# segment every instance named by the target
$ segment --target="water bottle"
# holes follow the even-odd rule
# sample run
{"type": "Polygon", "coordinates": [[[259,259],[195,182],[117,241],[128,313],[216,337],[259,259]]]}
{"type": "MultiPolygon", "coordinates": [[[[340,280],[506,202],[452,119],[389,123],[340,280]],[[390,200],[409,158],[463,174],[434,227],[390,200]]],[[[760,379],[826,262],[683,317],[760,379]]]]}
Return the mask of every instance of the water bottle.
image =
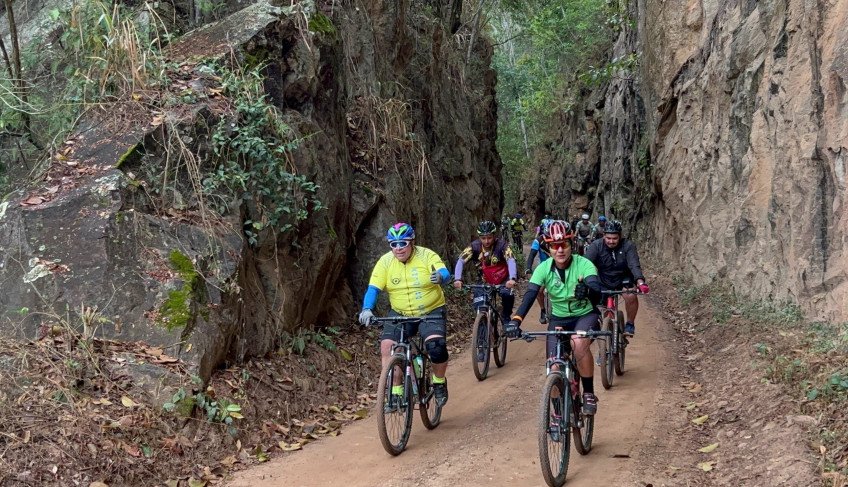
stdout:
{"type": "Polygon", "coordinates": [[[413,360],[413,364],[415,375],[418,379],[422,378],[423,372],[423,357],[420,355],[416,355],[413,360]]]}

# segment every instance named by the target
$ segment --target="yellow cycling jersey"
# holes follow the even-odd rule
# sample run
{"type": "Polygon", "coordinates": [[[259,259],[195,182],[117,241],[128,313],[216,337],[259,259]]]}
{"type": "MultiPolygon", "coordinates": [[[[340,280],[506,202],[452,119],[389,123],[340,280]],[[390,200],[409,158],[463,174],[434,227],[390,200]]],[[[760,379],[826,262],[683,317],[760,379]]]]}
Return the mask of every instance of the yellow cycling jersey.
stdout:
{"type": "Polygon", "coordinates": [[[430,277],[434,270],[446,269],[445,265],[437,254],[431,250],[417,245],[408,261],[404,264],[395,258],[391,251],[385,254],[379,259],[372,272],[369,285],[388,292],[392,309],[402,315],[407,316],[422,316],[445,304],[445,297],[440,285],[431,283],[430,277]]]}

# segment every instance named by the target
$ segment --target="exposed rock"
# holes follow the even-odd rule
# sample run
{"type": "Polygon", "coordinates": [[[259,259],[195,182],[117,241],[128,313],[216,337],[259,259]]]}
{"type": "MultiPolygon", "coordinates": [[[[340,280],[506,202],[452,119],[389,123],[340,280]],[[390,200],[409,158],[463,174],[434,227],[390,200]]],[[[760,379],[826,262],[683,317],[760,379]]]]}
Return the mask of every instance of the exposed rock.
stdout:
{"type": "Polygon", "coordinates": [[[369,1],[354,7],[336,5],[318,24],[309,21],[318,11],[311,1],[280,8],[258,3],[193,33],[168,50],[174,61],[230,56],[265,63],[265,89],[300,142],[288,162],[293,171],[320,185],[318,196],[326,209],[314,213],[293,232],[275,234],[266,228],[258,233],[255,244],[248,244],[241,225],[256,210],[245,203],[224,220],[205,221],[190,183],[168,189],[169,210],[150,203],[149,187],[139,184],[141,168],[167,165],[166,142],[176,140],[198,155],[200,171],[211,169],[201,157],[210,150],[207,129],[215,124],[226,108],[214,94],[213,80],[190,62],[182,67],[185,83],[199,99],[154,114],[132,103],[90,118],[55,157],[47,178],[41,185],[16,194],[0,207],[0,307],[5,315],[0,326],[3,332],[33,337],[45,316],[31,314],[21,320],[20,310],[72,313],[83,305],[97,308],[106,319],[97,332],[108,338],[146,341],[192,364],[203,378],[222,361],[269,353],[279,342],[283,332],[299,327],[350,320],[376,258],[386,251],[384,233],[392,221],[407,220],[416,225],[420,243],[451,259],[480,218],[498,215],[500,198],[500,161],[495,150],[494,72],[489,68],[492,49],[485,39],[477,41],[471,63],[465,66],[466,46],[445,31],[444,20],[429,17],[409,3],[369,1]]]}

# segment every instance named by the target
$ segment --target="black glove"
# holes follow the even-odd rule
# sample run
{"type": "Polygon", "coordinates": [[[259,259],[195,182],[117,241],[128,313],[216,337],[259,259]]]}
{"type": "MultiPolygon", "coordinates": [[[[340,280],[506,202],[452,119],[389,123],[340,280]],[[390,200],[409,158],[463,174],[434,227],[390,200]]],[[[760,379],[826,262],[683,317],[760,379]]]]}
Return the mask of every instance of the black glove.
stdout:
{"type": "Polygon", "coordinates": [[[580,300],[587,299],[589,295],[589,289],[587,285],[580,279],[575,287],[574,296],[575,299],[580,300]]]}
{"type": "Polygon", "coordinates": [[[520,321],[513,319],[504,325],[504,332],[506,337],[511,338],[518,338],[522,333],[520,326],[520,321]]]}

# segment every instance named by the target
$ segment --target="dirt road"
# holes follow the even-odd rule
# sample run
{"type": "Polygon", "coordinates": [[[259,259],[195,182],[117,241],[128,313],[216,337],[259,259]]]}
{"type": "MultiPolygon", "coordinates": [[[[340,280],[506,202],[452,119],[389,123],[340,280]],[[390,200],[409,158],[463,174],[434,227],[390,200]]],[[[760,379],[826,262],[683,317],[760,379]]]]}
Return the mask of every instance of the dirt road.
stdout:
{"type": "MultiPolygon", "coordinates": [[[[471,371],[469,350],[453,358],[448,372],[450,399],[444,410],[441,425],[431,432],[424,429],[417,414],[408,449],[398,457],[390,457],[380,445],[374,415],[346,427],[338,437],[327,438],[261,466],[241,472],[229,485],[236,486],[377,486],[525,486],[544,485],[538,464],[537,431],[538,406],[544,371],[543,341],[528,342],[510,342],[505,368],[496,369],[493,362],[487,381],[478,382],[471,371]]],[[[650,431],[650,422],[655,419],[660,364],[666,362],[666,353],[656,332],[662,318],[648,305],[643,305],[637,321],[638,337],[628,349],[626,375],[617,378],[610,392],[603,389],[596,369],[595,383],[600,402],[595,429],[594,447],[588,456],[580,457],[573,449],[568,476],[568,486],[622,485],[632,474],[635,460],[630,458],[650,431]]],[[[543,329],[538,323],[538,307],[533,306],[525,329],[543,329]]]]}

